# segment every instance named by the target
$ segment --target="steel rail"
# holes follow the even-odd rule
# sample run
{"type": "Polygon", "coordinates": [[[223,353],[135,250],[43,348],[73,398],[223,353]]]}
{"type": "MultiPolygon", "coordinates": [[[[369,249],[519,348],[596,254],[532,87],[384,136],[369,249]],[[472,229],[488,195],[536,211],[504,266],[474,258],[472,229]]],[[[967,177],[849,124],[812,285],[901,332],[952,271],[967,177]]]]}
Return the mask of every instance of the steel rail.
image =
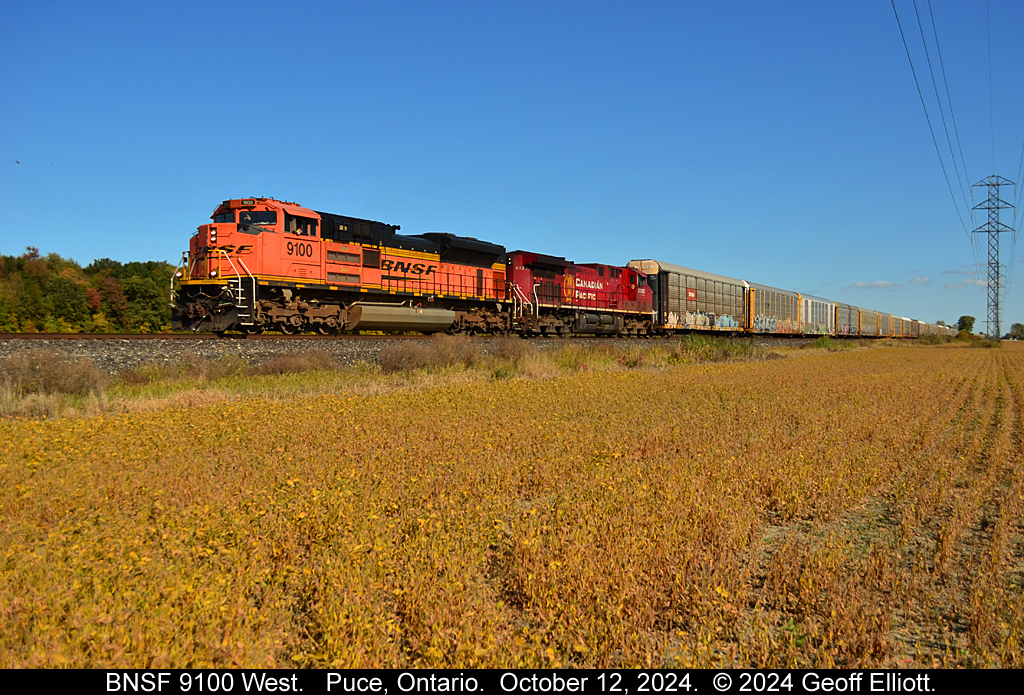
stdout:
{"type": "Polygon", "coordinates": [[[157,333],[153,334],[77,333],[0,333],[0,340],[151,340],[160,339],[183,340],[326,340],[349,339],[362,340],[385,339],[421,339],[426,336],[398,335],[315,335],[253,334],[225,334],[221,336],[210,333],[157,333]]]}

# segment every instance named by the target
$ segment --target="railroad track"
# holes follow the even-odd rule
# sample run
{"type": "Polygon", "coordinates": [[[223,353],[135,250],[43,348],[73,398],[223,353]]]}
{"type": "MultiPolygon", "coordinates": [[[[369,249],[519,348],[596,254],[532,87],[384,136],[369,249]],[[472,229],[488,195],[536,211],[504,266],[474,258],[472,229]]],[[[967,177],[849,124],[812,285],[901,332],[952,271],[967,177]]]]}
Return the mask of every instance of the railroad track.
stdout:
{"type": "Polygon", "coordinates": [[[0,341],[7,340],[151,340],[169,339],[178,340],[334,340],[418,339],[425,336],[407,335],[307,335],[259,334],[225,334],[220,336],[210,333],[163,333],[149,334],[81,333],[0,333],[0,341]]]}
{"type": "MultiPolygon", "coordinates": [[[[98,340],[102,341],[123,340],[193,340],[224,341],[261,340],[284,341],[377,340],[408,340],[425,339],[430,336],[418,335],[363,335],[347,334],[333,335],[237,334],[189,333],[126,334],[116,333],[0,333],[0,341],[31,341],[98,340]]],[[[672,340],[677,338],[652,337],[602,336],[581,335],[563,338],[555,338],[551,336],[533,336],[527,339],[547,342],[547,340],[626,341],[672,340]]],[[[757,338],[757,344],[761,346],[796,344],[813,341],[815,337],[795,336],[775,336],[768,338],[757,338]]],[[[474,339],[489,340],[494,336],[473,336],[474,339]]],[[[748,336],[729,336],[738,340],[746,340],[748,336]]]]}
{"type": "MultiPolygon", "coordinates": [[[[422,340],[428,337],[423,335],[360,335],[350,334],[328,335],[311,334],[297,335],[273,334],[227,334],[219,335],[211,333],[158,333],[152,334],[112,333],[0,333],[0,341],[59,341],[92,340],[102,341],[131,340],[242,341],[332,341],[422,340]]],[[[654,341],[678,339],[678,336],[669,338],[659,337],[595,336],[582,335],[563,338],[548,336],[533,336],[527,339],[544,342],[566,340],[599,341],[654,341]]],[[[799,335],[787,336],[756,337],[757,344],[761,347],[791,345],[796,345],[812,341],[816,338],[799,335]]],[[[476,340],[491,340],[494,336],[472,336],[476,340]]],[[[727,336],[739,340],[747,340],[748,336],[727,336]]]]}

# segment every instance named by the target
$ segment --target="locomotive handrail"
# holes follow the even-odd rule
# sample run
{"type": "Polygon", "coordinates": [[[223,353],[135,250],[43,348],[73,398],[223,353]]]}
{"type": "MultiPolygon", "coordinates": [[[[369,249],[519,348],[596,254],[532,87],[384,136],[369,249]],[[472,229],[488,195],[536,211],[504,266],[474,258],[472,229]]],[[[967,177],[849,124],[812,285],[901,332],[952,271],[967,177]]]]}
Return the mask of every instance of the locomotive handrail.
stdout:
{"type": "Polygon", "coordinates": [[[228,261],[231,268],[234,272],[235,276],[240,279],[241,275],[230,256],[222,249],[218,248],[217,250],[218,254],[224,257],[228,261]]]}
{"type": "Polygon", "coordinates": [[[529,299],[523,292],[521,288],[514,282],[510,282],[509,284],[513,292],[514,314],[518,309],[518,316],[523,317],[523,307],[530,307],[530,313],[534,314],[534,309],[529,299]],[[518,302],[518,307],[515,306],[518,302]]]}
{"type": "Polygon", "coordinates": [[[187,256],[187,252],[183,252],[181,259],[170,279],[170,290],[169,295],[170,305],[172,308],[176,306],[176,299],[175,282],[178,276],[177,275],[178,271],[184,268],[186,275],[190,268],[185,268],[185,261],[187,256]]]}
{"type": "MultiPolygon", "coordinates": [[[[188,264],[185,277],[191,278],[194,266],[198,262],[198,258],[191,257],[189,254],[188,260],[188,264]]],[[[183,259],[185,258],[185,254],[189,252],[183,252],[183,259]]]]}
{"type": "Polygon", "coordinates": [[[239,263],[245,271],[251,283],[252,289],[252,294],[253,308],[255,308],[256,292],[257,287],[256,284],[256,278],[251,272],[245,264],[243,259],[239,258],[239,263]]]}
{"type": "MultiPolygon", "coordinates": [[[[246,277],[251,281],[252,287],[252,307],[246,307],[243,302],[244,296],[242,284],[243,278],[232,258],[222,249],[218,249],[218,252],[227,259],[231,268],[234,272],[235,280],[238,284],[238,293],[237,295],[230,289],[232,280],[228,278],[229,291],[232,295],[236,307],[240,309],[245,308],[255,312],[256,290],[256,280],[253,274],[249,270],[241,258],[238,259],[239,263],[245,271],[246,277]]],[[[252,313],[248,314],[238,314],[239,318],[246,318],[250,320],[242,321],[242,325],[252,325],[252,313]]]]}

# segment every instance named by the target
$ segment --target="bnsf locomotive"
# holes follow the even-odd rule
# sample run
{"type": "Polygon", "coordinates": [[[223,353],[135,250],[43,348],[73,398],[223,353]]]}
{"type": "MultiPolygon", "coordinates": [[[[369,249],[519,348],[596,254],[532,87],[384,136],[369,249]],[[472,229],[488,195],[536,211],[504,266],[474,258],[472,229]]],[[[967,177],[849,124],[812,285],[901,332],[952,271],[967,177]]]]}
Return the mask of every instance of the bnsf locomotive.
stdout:
{"type": "Polygon", "coordinates": [[[596,264],[579,265],[556,257],[518,251],[507,253],[505,247],[473,238],[435,232],[411,236],[398,234],[399,226],[311,210],[292,203],[263,198],[225,200],[212,214],[212,223],[199,226],[171,284],[174,328],[216,332],[277,330],[287,334],[313,330],[325,334],[356,330],[545,334],[645,334],[652,330],[652,297],[643,273],[635,269],[596,264]]]}
{"type": "Polygon", "coordinates": [[[626,267],[598,264],[577,264],[560,257],[507,249],[494,243],[443,233],[399,235],[400,226],[311,210],[292,203],[265,198],[225,200],[211,215],[212,223],[199,226],[171,283],[174,328],[221,333],[231,330],[256,333],[271,329],[288,334],[311,330],[326,334],[357,330],[548,335],[647,335],[694,331],[710,331],[747,334],[906,337],[954,333],[953,329],[651,259],[630,261],[626,267]]]}

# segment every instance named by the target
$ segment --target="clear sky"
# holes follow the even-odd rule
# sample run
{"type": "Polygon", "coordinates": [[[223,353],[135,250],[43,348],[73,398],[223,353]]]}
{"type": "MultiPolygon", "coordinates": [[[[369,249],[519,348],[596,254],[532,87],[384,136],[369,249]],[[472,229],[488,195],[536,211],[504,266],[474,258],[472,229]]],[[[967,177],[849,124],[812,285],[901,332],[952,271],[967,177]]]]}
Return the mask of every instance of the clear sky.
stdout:
{"type": "MultiPolygon", "coordinates": [[[[29,245],[76,259],[175,260],[222,199],[252,196],[278,197],[322,210],[400,224],[404,233],[447,231],[586,262],[622,263],[648,257],[931,321],[974,314],[982,331],[986,313],[982,239],[973,250],[967,232],[985,221],[969,218],[971,184],[993,173],[1018,181],[1024,131],[1024,3],[1008,0],[932,0],[938,47],[931,32],[928,0],[917,0],[941,99],[946,100],[937,47],[941,50],[960,145],[948,110],[944,111],[959,171],[954,170],[912,1],[896,2],[957,204],[948,189],[889,0],[846,2],[485,2],[53,2],[5,3],[0,36],[0,254],[19,254],[29,245]]],[[[1024,271],[1005,290],[1003,330],[1024,319],[1024,271]]],[[[1003,262],[1020,268],[1024,247],[1005,234],[1003,262]]]]}

